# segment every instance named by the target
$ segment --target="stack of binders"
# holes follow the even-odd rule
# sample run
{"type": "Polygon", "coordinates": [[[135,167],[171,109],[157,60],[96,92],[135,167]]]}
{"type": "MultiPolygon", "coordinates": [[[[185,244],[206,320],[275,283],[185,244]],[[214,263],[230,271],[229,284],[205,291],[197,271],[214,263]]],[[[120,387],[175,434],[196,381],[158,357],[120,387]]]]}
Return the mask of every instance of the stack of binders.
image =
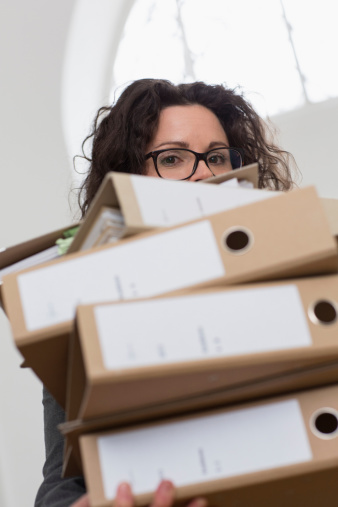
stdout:
{"type": "Polygon", "coordinates": [[[137,498],[137,505],[147,505],[161,478],[171,478],[177,487],[177,501],[183,503],[196,496],[205,496],[216,506],[320,504],[335,499],[338,493],[338,274],[338,201],[319,198],[314,186],[283,193],[257,190],[257,165],[231,173],[252,182],[253,189],[238,184],[227,175],[226,182],[211,180],[215,185],[176,182],[134,175],[110,173],[105,179],[66,256],[3,277],[2,291],[4,308],[11,323],[14,340],[28,367],[32,368],[66,412],[67,420],[60,428],[65,438],[64,475],[84,473],[93,507],[109,507],[119,481],[130,481],[137,498]]]}

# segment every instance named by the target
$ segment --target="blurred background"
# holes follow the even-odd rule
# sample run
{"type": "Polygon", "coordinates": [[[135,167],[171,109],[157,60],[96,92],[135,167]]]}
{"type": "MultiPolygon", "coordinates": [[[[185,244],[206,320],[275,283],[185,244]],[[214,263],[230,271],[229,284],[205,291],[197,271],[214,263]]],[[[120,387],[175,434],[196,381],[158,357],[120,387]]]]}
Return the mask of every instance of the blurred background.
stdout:
{"type": "MultiPolygon", "coordinates": [[[[294,155],[302,176],[299,186],[314,184],[322,197],[338,198],[338,163],[334,153],[338,131],[338,72],[336,62],[338,35],[336,28],[338,5],[336,0],[207,0],[59,0],[53,3],[42,0],[0,0],[0,148],[0,247],[7,247],[71,223],[76,215],[76,195],[70,190],[81,182],[81,175],[73,171],[72,157],[80,152],[82,141],[88,132],[96,110],[115,99],[130,81],[144,77],[161,77],[177,82],[201,80],[211,83],[225,83],[231,87],[239,87],[262,116],[272,121],[277,128],[280,144],[294,155]]],[[[19,368],[22,359],[14,347],[6,317],[0,312],[0,505],[6,507],[31,507],[41,480],[44,457],[41,384],[29,370],[19,368]]]]}

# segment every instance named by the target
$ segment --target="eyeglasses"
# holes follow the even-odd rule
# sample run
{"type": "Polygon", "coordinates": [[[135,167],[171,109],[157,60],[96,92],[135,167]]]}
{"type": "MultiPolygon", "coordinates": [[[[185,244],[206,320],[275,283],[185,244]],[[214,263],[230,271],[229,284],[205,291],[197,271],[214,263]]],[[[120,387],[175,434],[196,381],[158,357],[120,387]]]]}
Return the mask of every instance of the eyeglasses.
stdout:
{"type": "Polygon", "coordinates": [[[196,172],[199,161],[203,160],[211,172],[213,176],[215,176],[242,167],[242,157],[240,151],[234,148],[218,147],[203,153],[199,153],[188,149],[176,148],[153,151],[149,153],[144,157],[147,159],[152,158],[157,174],[162,178],[166,179],[181,180],[189,179],[196,172]]]}

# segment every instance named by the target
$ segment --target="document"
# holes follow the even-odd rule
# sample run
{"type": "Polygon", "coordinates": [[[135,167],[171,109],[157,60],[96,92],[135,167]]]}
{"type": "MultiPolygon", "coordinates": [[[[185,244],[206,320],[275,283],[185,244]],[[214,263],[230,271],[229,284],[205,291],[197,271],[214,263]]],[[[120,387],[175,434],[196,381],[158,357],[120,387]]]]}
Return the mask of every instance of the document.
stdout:
{"type": "Polygon", "coordinates": [[[292,465],[312,460],[312,453],[299,403],[295,398],[284,401],[268,403],[264,405],[221,413],[196,417],[178,422],[168,422],[143,428],[123,431],[98,438],[98,450],[105,495],[108,500],[114,498],[118,484],[123,481],[129,482],[135,494],[141,494],[155,490],[161,479],[170,478],[177,487],[292,465]]]}
{"type": "Polygon", "coordinates": [[[148,178],[132,175],[130,178],[144,224],[160,227],[174,225],[205,216],[278,196],[279,192],[256,189],[220,185],[196,185],[183,181],[164,180],[157,178],[148,178]]]}
{"type": "Polygon", "coordinates": [[[311,336],[299,291],[296,285],[290,284],[285,286],[275,287],[264,287],[218,293],[211,293],[155,300],[95,306],[94,313],[105,368],[117,370],[215,358],[291,349],[310,346],[312,342],[311,336]]]}
{"type": "Polygon", "coordinates": [[[80,248],[81,251],[97,246],[117,241],[119,239],[123,236],[125,229],[125,224],[123,216],[120,210],[103,206],[94,223],[80,248]]]}
{"type": "Polygon", "coordinates": [[[56,245],[31,256],[27,257],[0,270],[0,283],[5,275],[12,273],[18,272],[19,271],[33,266],[37,266],[41,264],[55,259],[59,257],[58,246],[56,245]]]}
{"type": "Polygon", "coordinates": [[[18,276],[18,284],[21,296],[23,312],[27,330],[31,331],[74,319],[76,307],[81,304],[156,296],[162,293],[176,290],[223,276],[225,271],[211,224],[207,219],[190,225],[119,245],[115,248],[107,248],[51,265],[18,276]],[[199,255],[194,254],[199,250],[199,255]]]}

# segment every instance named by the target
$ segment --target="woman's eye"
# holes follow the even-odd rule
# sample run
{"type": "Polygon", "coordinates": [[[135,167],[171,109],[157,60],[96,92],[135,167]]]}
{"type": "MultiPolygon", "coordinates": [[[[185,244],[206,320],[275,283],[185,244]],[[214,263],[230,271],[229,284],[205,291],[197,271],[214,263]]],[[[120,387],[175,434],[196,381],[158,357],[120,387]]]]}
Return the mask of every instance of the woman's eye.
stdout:
{"type": "Polygon", "coordinates": [[[172,156],[169,156],[161,160],[161,163],[169,165],[171,165],[175,163],[176,157],[172,156]]]}
{"type": "Polygon", "coordinates": [[[158,156],[158,162],[161,166],[165,167],[169,167],[176,166],[183,162],[181,156],[180,158],[179,154],[173,153],[164,153],[158,156]]]}
{"type": "Polygon", "coordinates": [[[222,154],[214,154],[208,158],[208,163],[213,164],[221,165],[226,164],[227,160],[225,156],[222,154]]]}

